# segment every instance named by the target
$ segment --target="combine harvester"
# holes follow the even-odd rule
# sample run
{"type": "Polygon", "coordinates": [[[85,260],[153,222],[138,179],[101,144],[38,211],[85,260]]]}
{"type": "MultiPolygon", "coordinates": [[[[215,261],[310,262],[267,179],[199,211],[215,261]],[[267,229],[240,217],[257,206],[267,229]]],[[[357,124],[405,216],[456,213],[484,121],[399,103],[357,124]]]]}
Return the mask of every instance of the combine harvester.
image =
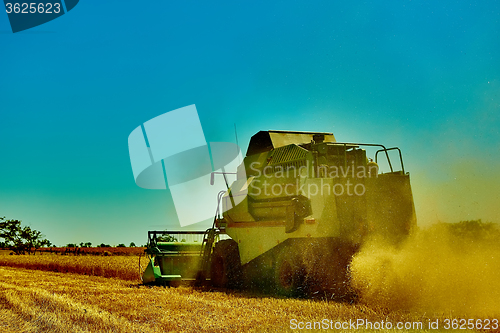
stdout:
{"type": "Polygon", "coordinates": [[[150,262],[143,275],[143,282],[169,284],[182,280],[192,280],[222,288],[248,287],[287,296],[309,296],[327,293],[333,298],[339,299],[349,294],[349,265],[352,257],[368,237],[378,235],[393,243],[399,243],[417,226],[409,176],[404,169],[400,148],[387,148],[382,145],[336,142],[332,133],[323,133],[280,131],[260,131],[251,138],[246,156],[237,171],[237,180],[224,192],[220,193],[213,228],[199,232],[183,232],[149,231],[146,253],[150,255],[150,262]],[[198,242],[178,242],[179,238],[192,234],[201,238],[198,242]],[[382,157],[388,172],[379,173],[378,158],[382,157]],[[395,170],[389,155],[398,156],[398,171],[395,170]],[[368,159],[365,148],[374,151],[373,159],[368,159]]]}

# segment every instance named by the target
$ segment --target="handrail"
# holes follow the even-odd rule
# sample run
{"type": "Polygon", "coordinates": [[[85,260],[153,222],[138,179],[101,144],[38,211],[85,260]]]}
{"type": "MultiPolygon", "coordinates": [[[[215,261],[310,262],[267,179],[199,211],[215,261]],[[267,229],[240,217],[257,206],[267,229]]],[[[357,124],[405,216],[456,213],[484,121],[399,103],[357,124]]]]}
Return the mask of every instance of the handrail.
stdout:
{"type": "MultiPolygon", "coordinates": [[[[401,150],[397,147],[394,147],[390,148],[382,150],[378,150],[375,154],[375,163],[377,163],[377,157],[379,152],[384,151],[387,155],[387,151],[392,150],[398,150],[399,154],[402,171],[403,174],[405,174],[404,166],[402,156],[401,150]]],[[[392,167],[391,168],[391,172],[393,172],[392,167]]]]}
{"type": "Polygon", "coordinates": [[[387,149],[384,145],[380,144],[375,144],[359,143],[339,142],[334,142],[330,143],[329,141],[328,145],[334,145],[338,144],[339,145],[343,145],[346,149],[347,145],[360,146],[382,147],[383,149],[378,150],[375,157],[377,158],[377,153],[381,151],[384,151],[390,168],[392,173],[393,171],[394,173],[393,169],[389,156],[387,152],[389,150],[396,149],[400,149],[398,148],[393,148],[387,149]]]}

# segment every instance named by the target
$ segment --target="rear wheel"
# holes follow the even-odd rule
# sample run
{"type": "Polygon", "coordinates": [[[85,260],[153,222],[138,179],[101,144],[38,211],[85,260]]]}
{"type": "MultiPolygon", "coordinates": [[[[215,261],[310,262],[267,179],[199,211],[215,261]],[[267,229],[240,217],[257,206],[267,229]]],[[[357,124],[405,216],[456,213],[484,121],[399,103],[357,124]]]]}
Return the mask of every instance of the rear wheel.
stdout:
{"type": "Polygon", "coordinates": [[[331,239],[316,239],[307,244],[304,248],[303,254],[306,259],[306,268],[305,291],[309,297],[326,297],[330,299],[341,300],[351,300],[353,294],[351,290],[350,283],[349,265],[356,249],[352,244],[331,239]]]}
{"type": "Polygon", "coordinates": [[[240,286],[241,283],[242,273],[240,258],[239,254],[238,245],[234,240],[228,239],[230,240],[223,240],[216,243],[211,258],[211,282],[213,286],[224,288],[234,288],[240,286]]]}
{"type": "Polygon", "coordinates": [[[292,297],[302,295],[304,291],[303,289],[304,285],[305,272],[301,258],[300,253],[294,253],[291,248],[287,246],[281,249],[275,261],[274,278],[276,293],[280,295],[292,297]]]}

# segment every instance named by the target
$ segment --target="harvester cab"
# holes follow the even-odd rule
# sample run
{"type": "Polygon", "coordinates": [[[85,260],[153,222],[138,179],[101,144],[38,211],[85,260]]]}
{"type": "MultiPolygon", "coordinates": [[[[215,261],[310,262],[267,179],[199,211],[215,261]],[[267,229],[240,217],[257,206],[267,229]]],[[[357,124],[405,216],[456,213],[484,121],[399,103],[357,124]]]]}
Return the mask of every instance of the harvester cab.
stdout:
{"type": "Polygon", "coordinates": [[[349,261],[363,242],[373,235],[379,235],[393,242],[399,242],[407,236],[416,224],[416,220],[409,176],[405,171],[400,148],[388,148],[379,144],[371,144],[336,142],[333,133],[282,131],[260,131],[251,138],[246,156],[237,171],[237,178],[221,196],[213,228],[201,233],[205,235],[198,248],[190,248],[187,243],[178,248],[171,242],[158,242],[155,238],[159,234],[151,234],[147,250],[154,258],[146,270],[145,281],[202,277],[210,277],[210,284],[219,287],[251,286],[285,295],[312,294],[323,291],[339,297],[349,292],[349,261]],[[183,266],[183,260],[193,257],[199,263],[183,266]],[[190,271],[187,266],[198,267],[198,272],[190,271]],[[381,161],[385,167],[384,173],[378,168],[381,161]],[[390,161],[395,154],[398,161],[390,161]],[[373,153],[367,157],[367,150],[373,153]]]}

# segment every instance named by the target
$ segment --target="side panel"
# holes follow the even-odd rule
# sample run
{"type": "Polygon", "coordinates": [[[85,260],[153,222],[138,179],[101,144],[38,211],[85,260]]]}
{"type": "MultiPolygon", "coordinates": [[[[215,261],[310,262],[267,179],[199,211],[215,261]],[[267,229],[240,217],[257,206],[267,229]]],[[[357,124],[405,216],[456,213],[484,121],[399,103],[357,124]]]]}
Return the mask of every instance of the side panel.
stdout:
{"type": "Polygon", "coordinates": [[[409,175],[393,174],[382,174],[375,178],[367,179],[366,183],[367,189],[367,220],[371,232],[382,234],[386,239],[398,242],[408,235],[416,225],[416,218],[410,182],[409,175]]]}
{"type": "Polygon", "coordinates": [[[288,239],[295,238],[299,238],[312,239],[318,237],[325,237],[324,232],[322,232],[318,223],[312,224],[302,224],[298,230],[292,233],[285,233],[285,224],[279,225],[271,225],[265,222],[257,222],[253,223],[240,223],[235,226],[226,229],[227,234],[238,243],[240,254],[240,258],[243,265],[256,258],[266,252],[279,245],[288,239]]]}

